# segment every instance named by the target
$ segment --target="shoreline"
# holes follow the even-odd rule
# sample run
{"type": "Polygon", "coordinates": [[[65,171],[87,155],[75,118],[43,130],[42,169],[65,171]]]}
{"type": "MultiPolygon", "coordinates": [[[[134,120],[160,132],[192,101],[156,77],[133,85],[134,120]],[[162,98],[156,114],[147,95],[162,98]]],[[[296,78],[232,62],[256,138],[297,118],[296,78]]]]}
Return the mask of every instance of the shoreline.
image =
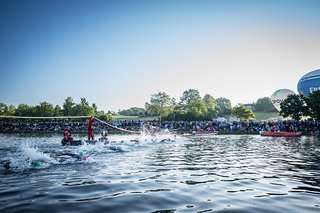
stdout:
{"type": "MultiPolygon", "coordinates": [[[[9,134],[7,135],[14,134],[25,134],[29,135],[36,134],[41,134],[45,135],[50,134],[59,135],[63,136],[63,132],[55,131],[19,131],[0,131],[0,134],[9,134]]],[[[247,132],[241,131],[237,132],[225,131],[221,131],[216,134],[212,134],[212,136],[215,135],[260,135],[260,132],[257,131],[253,132],[247,132]]],[[[211,134],[213,132],[203,132],[202,131],[203,135],[201,135],[201,133],[198,135],[194,135],[188,131],[183,131],[179,132],[174,132],[175,134],[179,135],[183,135],[188,134],[188,136],[197,136],[202,137],[200,136],[206,135],[207,136],[211,134]]],[[[108,132],[110,136],[111,135],[137,135],[132,133],[127,133],[119,132],[115,131],[116,132],[108,132]]],[[[87,132],[85,131],[75,131],[71,133],[74,135],[87,135],[87,132]]],[[[302,136],[319,136],[308,132],[303,132],[302,136]]],[[[100,135],[101,134],[97,133],[96,132],[95,137],[99,137],[100,135]]],[[[174,133],[173,132],[169,132],[172,133],[174,133]]]]}

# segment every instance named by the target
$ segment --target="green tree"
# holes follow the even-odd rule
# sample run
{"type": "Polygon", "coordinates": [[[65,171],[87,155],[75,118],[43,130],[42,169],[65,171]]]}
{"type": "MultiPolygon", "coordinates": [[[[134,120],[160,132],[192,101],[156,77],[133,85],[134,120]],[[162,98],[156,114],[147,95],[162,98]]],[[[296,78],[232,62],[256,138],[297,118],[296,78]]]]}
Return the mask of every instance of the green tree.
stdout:
{"type": "Polygon", "coordinates": [[[54,116],[62,116],[63,114],[63,112],[60,106],[58,105],[56,105],[54,109],[54,116]]]}
{"type": "Polygon", "coordinates": [[[230,100],[226,98],[221,97],[217,99],[216,98],[217,106],[217,116],[219,117],[230,116],[232,111],[232,108],[230,100]]]}
{"type": "Polygon", "coordinates": [[[82,116],[94,116],[95,114],[95,109],[89,105],[88,101],[84,98],[81,98],[81,102],[80,103],[75,105],[74,108],[75,115],[82,116]]]}
{"type": "Polygon", "coordinates": [[[183,105],[187,105],[192,100],[202,99],[201,98],[199,91],[195,89],[190,89],[185,91],[184,90],[182,97],[180,98],[181,102],[179,102],[183,105]]]}
{"type": "Polygon", "coordinates": [[[174,110],[174,99],[172,98],[164,92],[160,92],[156,94],[153,94],[151,97],[150,103],[147,102],[145,105],[146,110],[149,116],[150,115],[160,115],[160,119],[163,118],[167,118],[174,110]]]}
{"type": "Polygon", "coordinates": [[[9,106],[3,103],[0,103],[0,115],[4,115],[11,116],[15,114],[15,110],[16,110],[14,106],[13,105],[9,105],[9,106]]]}
{"type": "Polygon", "coordinates": [[[6,113],[8,116],[12,116],[15,115],[16,108],[14,107],[16,106],[10,105],[9,105],[6,113]]]}
{"type": "Polygon", "coordinates": [[[303,97],[304,96],[292,94],[294,95],[288,95],[286,99],[282,102],[280,103],[280,107],[281,109],[279,113],[284,117],[291,117],[296,120],[300,120],[302,116],[306,116],[310,114],[309,110],[303,97]]]}
{"type": "Polygon", "coordinates": [[[54,114],[54,109],[53,105],[47,102],[41,102],[39,105],[35,106],[35,116],[44,116],[42,117],[53,116],[54,114]]]}
{"type": "Polygon", "coordinates": [[[98,112],[94,115],[97,117],[103,116],[105,113],[102,109],[101,111],[96,111],[98,112]]]}
{"type": "Polygon", "coordinates": [[[97,117],[101,120],[109,122],[112,122],[113,120],[112,116],[108,114],[102,114],[104,115],[100,115],[97,117]]]}
{"type": "Polygon", "coordinates": [[[231,115],[235,117],[240,118],[240,120],[245,121],[251,118],[254,118],[255,116],[255,115],[252,110],[248,109],[246,106],[242,105],[237,105],[239,106],[235,106],[232,110],[232,111],[231,115]]]}
{"type": "Polygon", "coordinates": [[[310,113],[309,113],[311,117],[315,119],[320,120],[320,90],[316,90],[309,94],[309,97],[305,98],[304,99],[306,103],[310,113]]]}
{"type": "Polygon", "coordinates": [[[173,112],[170,116],[171,120],[186,120],[187,114],[187,110],[183,109],[181,104],[177,104],[174,106],[174,110],[173,112]]]}
{"type": "Polygon", "coordinates": [[[2,103],[0,103],[0,115],[6,115],[6,113],[8,106],[6,104],[2,103]]]}
{"type": "Polygon", "coordinates": [[[94,111],[94,115],[97,115],[98,111],[98,108],[96,104],[94,103],[93,102],[92,107],[94,111]]]}
{"type": "Polygon", "coordinates": [[[176,112],[174,117],[180,119],[185,120],[211,120],[211,118],[215,112],[215,102],[212,96],[207,94],[206,94],[203,99],[202,99],[198,90],[194,89],[191,89],[184,91],[181,97],[180,98],[180,102],[175,108],[176,112]]]}
{"type": "Polygon", "coordinates": [[[18,116],[35,116],[36,113],[34,112],[36,111],[35,108],[26,104],[19,104],[16,110],[15,114],[18,116]]]}
{"type": "Polygon", "coordinates": [[[203,98],[204,103],[206,104],[207,110],[206,120],[212,120],[212,119],[217,113],[217,104],[216,100],[211,96],[212,95],[206,94],[203,98]]]}
{"type": "Polygon", "coordinates": [[[190,101],[187,105],[187,112],[188,120],[205,120],[208,113],[208,109],[205,103],[202,99],[193,99],[195,100],[190,100],[190,101]]]}
{"type": "Polygon", "coordinates": [[[254,105],[254,111],[259,112],[277,112],[277,111],[273,105],[270,98],[268,97],[262,97],[264,98],[259,98],[255,104],[254,105]]]}
{"type": "Polygon", "coordinates": [[[113,111],[109,110],[108,110],[107,114],[113,116],[115,116],[119,114],[113,111]]]}
{"type": "Polygon", "coordinates": [[[63,102],[63,113],[65,116],[69,116],[74,115],[74,106],[76,105],[73,100],[72,97],[68,97],[65,100],[64,104],[63,102]]]}

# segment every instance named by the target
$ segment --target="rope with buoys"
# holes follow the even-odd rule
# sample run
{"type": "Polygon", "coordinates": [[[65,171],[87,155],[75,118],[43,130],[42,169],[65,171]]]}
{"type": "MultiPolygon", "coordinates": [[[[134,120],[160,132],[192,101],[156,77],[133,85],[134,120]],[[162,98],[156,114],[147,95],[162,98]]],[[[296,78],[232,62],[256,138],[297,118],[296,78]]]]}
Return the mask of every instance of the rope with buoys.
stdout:
{"type": "Polygon", "coordinates": [[[14,116],[4,115],[0,115],[0,118],[14,118],[29,119],[62,119],[77,118],[90,118],[90,116],[63,116],[47,117],[39,117],[23,116],[14,116]]]}
{"type": "Polygon", "coordinates": [[[93,117],[94,119],[112,128],[122,131],[131,133],[140,134],[142,133],[138,131],[134,131],[125,129],[118,127],[112,125],[107,122],[101,120],[95,117],[93,117]]]}
{"type": "Polygon", "coordinates": [[[38,117],[22,116],[0,116],[0,118],[11,118],[26,119],[64,119],[79,118],[89,118],[92,116],[63,116],[47,117],[38,117]]]}
{"type": "MultiPolygon", "coordinates": [[[[91,116],[66,116],[44,117],[40,117],[22,116],[5,116],[1,115],[0,118],[8,118],[25,119],[69,119],[86,118],[90,118],[91,116]]],[[[141,134],[141,132],[137,131],[128,130],[118,127],[112,125],[107,122],[101,120],[97,118],[92,116],[93,120],[94,119],[112,128],[122,131],[130,133],[141,134]]]]}

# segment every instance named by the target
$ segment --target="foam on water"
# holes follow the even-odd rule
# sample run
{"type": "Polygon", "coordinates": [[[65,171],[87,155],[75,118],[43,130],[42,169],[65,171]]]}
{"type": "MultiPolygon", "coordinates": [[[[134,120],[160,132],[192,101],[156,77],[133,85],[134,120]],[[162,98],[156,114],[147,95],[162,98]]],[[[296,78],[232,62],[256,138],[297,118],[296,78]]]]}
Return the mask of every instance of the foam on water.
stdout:
{"type": "Polygon", "coordinates": [[[47,167],[51,164],[56,163],[55,159],[51,158],[49,154],[39,151],[37,147],[36,147],[31,143],[27,142],[23,142],[18,148],[17,152],[9,153],[8,154],[6,158],[4,160],[8,161],[9,165],[10,168],[14,171],[21,171],[32,168],[39,167],[41,164],[41,168],[47,167]]]}

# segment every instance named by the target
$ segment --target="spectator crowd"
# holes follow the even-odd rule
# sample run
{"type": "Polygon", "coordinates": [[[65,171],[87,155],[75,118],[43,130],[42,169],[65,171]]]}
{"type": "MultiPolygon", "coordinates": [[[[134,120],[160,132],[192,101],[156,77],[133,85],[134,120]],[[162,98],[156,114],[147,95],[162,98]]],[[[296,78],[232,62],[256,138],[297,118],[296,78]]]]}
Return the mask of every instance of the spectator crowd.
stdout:
{"type": "MultiPolygon", "coordinates": [[[[148,126],[157,129],[167,129],[171,131],[184,132],[190,132],[194,131],[201,132],[216,132],[228,134],[257,134],[261,131],[286,131],[288,132],[301,131],[306,134],[318,135],[320,130],[320,122],[309,119],[305,121],[286,120],[278,121],[221,121],[217,120],[211,121],[165,121],[161,122],[157,121],[147,121],[133,120],[115,121],[110,124],[119,128],[130,130],[139,131],[145,126],[148,126]]],[[[0,132],[62,132],[68,125],[73,132],[86,132],[88,125],[86,121],[79,122],[65,121],[28,122],[18,121],[0,121],[0,132]]],[[[94,122],[94,128],[98,132],[106,127],[105,124],[98,122],[94,122]]],[[[108,127],[112,133],[112,128],[108,127]]]]}

